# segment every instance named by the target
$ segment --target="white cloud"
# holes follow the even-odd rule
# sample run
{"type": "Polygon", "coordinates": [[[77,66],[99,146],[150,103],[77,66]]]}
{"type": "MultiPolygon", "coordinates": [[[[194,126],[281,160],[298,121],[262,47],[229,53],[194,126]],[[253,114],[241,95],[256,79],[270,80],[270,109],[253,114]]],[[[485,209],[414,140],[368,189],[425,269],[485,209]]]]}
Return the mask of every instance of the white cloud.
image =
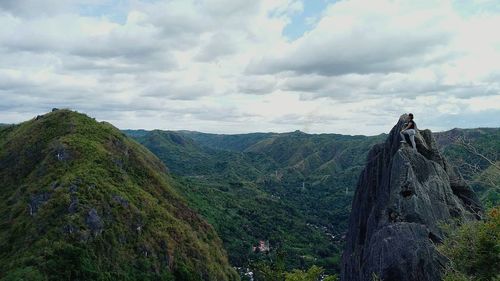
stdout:
{"type": "Polygon", "coordinates": [[[292,42],[281,34],[293,15],[302,13],[307,2],[296,0],[241,0],[105,1],[89,0],[67,1],[52,0],[43,2],[32,0],[8,1],[0,1],[0,92],[0,122],[17,122],[55,107],[71,107],[110,121],[123,128],[144,128],[187,129],[218,132],[285,131],[300,129],[311,132],[335,132],[355,134],[377,134],[388,130],[402,112],[415,112],[421,126],[439,129],[454,127],[460,117],[462,126],[480,126],[489,124],[500,111],[500,38],[496,35],[500,20],[500,10],[492,8],[492,1],[464,5],[454,1],[415,1],[361,0],[339,1],[307,21],[311,30],[292,42]]]}
{"type": "Polygon", "coordinates": [[[297,73],[316,74],[331,76],[353,73],[361,74],[370,73],[384,73],[405,71],[419,66],[432,64],[437,62],[444,57],[451,55],[453,50],[443,49],[454,36],[453,29],[455,18],[449,11],[449,6],[444,4],[438,5],[434,2],[424,5],[422,1],[387,1],[383,0],[369,1],[354,0],[350,1],[342,1],[330,7],[314,29],[297,40],[290,43],[285,50],[271,49],[269,53],[259,60],[254,61],[249,67],[249,72],[264,73],[272,73],[290,71],[297,73]]]}

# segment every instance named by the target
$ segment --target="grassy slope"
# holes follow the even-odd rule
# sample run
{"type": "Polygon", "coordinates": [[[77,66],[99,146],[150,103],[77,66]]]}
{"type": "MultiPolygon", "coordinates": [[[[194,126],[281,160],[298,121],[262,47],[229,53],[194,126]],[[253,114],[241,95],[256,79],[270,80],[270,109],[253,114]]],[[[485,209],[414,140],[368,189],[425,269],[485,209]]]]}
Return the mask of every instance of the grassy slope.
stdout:
{"type": "Polygon", "coordinates": [[[63,110],[44,115],[40,120],[31,120],[18,125],[0,129],[0,268],[0,280],[159,280],[236,280],[235,272],[230,268],[219,238],[213,228],[186,206],[183,199],[171,187],[176,184],[166,173],[166,168],[154,155],[109,124],[99,123],[85,115],[63,110]]]}

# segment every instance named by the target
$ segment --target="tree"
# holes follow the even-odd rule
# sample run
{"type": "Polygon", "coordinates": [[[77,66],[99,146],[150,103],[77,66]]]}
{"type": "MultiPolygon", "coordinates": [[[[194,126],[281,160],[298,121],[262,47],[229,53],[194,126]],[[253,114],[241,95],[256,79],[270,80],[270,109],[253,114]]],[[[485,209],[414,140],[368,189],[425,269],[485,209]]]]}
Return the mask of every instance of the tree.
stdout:
{"type": "Polygon", "coordinates": [[[450,259],[450,263],[445,273],[443,280],[448,281],[455,281],[468,280],[472,281],[493,280],[500,280],[500,207],[498,206],[489,211],[486,219],[482,221],[466,222],[454,230],[447,229],[447,236],[442,245],[438,246],[439,251],[450,259]]]}
{"type": "Polygon", "coordinates": [[[328,281],[334,281],[338,280],[337,276],[335,275],[328,276],[324,276],[324,270],[320,267],[314,266],[314,265],[307,270],[308,271],[298,270],[296,269],[291,272],[286,273],[285,276],[285,281],[321,281],[319,280],[328,281]]]}
{"type": "Polygon", "coordinates": [[[257,281],[337,281],[338,279],[337,275],[325,275],[323,268],[313,265],[308,270],[304,270],[294,269],[292,271],[288,272],[285,271],[285,255],[284,251],[279,248],[277,249],[275,259],[267,263],[262,261],[258,263],[253,267],[255,275],[257,281]]]}
{"type": "Polygon", "coordinates": [[[473,140],[464,133],[450,136],[448,140],[451,144],[447,150],[448,158],[453,166],[456,166],[466,181],[474,190],[480,194],[481,200],[487,207],[492,207],[496,205],[500,202],[500,156],[498,148],[499,142],[495,137],[485,138],[487,137],[478,137],[473,140]]]}

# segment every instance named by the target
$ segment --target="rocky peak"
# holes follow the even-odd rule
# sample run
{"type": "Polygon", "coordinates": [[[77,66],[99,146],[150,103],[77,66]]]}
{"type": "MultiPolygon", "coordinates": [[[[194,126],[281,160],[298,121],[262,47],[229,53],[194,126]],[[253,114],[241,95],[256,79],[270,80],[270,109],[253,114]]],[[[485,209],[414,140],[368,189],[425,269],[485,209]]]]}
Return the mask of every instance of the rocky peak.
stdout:
{"type": "Polygon", "coordinates": [[[373,273],[385,281],[424,281],[441,280],[440,276],[447,260],[436,251],[435,244],[442,240],[442,233],[438,225],[443,222],[478,219],[481,214],[481,206],[475,194],[456,171],[448,163],[439,151],[435,141],[430,130],[418,130],[415,139],[418,151],[413,151],[410,145],[401,142],[400,132],[404,127],[408,115],[402,115],[389,134],[385,142],[374,146],[368,154],[367,163],[359,178],[355,195],[353,201],[346,246],[343,256],[342,281],[357,280],[361,281],[372,280],[373,273]]]}

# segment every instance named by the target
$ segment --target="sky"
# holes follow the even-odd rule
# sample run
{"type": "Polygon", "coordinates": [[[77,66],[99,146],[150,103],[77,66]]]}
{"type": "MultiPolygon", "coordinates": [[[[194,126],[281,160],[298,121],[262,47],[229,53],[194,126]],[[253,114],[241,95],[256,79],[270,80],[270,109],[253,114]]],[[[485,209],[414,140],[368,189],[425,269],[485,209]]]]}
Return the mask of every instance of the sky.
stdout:
{"type": "Polygon", "coordinates": [[[402,113],[413,112],[418,127],[439,131],[455,128],[498,127],[500,120],[500,0],[420,1],[357,0],[129,0],[0,0],[0,123],[19,123],[56,108],[69,108],[109,122],[121,129],[140,129],[192,130],[216,133],[281,132],[299,130],[310,133],[332,133],[374,135],[388,132],[402,113]]]}

